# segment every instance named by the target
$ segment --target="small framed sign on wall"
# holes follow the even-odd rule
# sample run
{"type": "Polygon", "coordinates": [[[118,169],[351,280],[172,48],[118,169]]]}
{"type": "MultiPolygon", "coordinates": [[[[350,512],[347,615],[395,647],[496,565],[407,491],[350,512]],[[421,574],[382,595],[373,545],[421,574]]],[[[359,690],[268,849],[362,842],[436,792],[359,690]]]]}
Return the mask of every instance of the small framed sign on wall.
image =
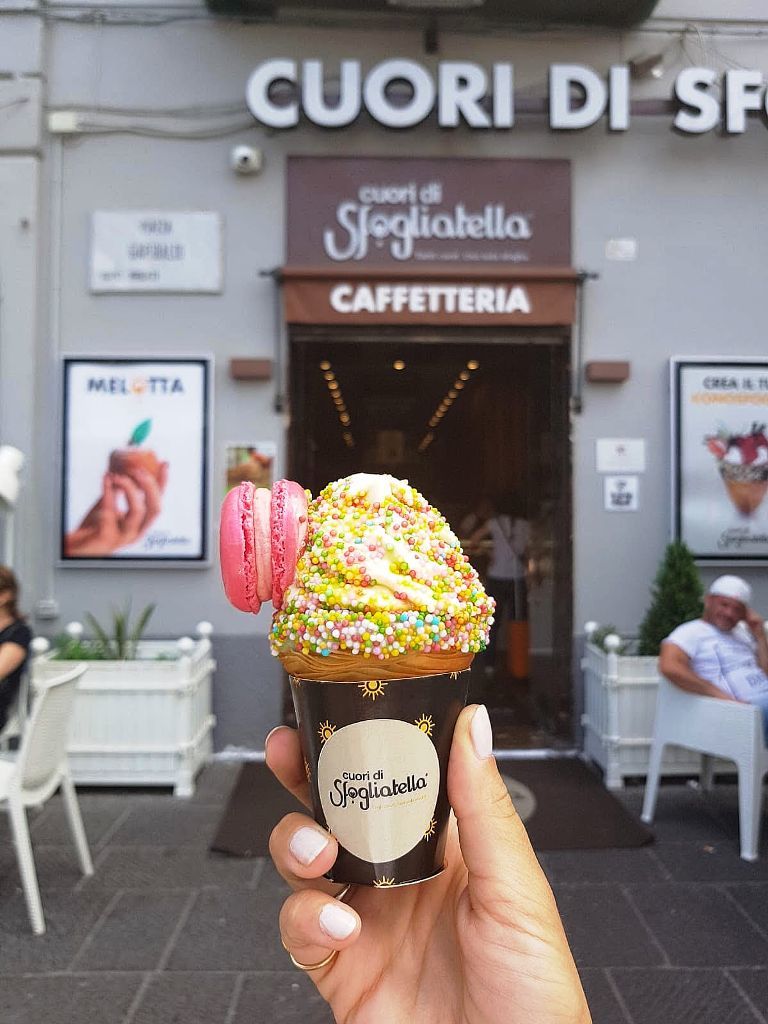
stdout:
{"type": "Polygon", "coordinates": [[[131,564],[138,566],[205,566],[208,562],[210,358],[120,358],[66,357],[63,364],[63,431],[61,489],[60,562],[64,565],[98,565],[131,564]]]}

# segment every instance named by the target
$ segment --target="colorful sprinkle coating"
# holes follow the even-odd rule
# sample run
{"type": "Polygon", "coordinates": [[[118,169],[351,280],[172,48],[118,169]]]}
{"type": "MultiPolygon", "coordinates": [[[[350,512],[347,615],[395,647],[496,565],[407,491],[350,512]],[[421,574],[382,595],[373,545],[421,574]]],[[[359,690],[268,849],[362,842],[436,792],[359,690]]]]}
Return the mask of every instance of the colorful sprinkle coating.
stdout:
{"type": "Polygon", "coordinates": [[[443,516],[406,482],[387,476],[357,474],[329,484],[309,506],[307,545],[298,562],[295,581],[285,592],[282,609],[274,615],[270,640],[273,655],[289,651],[324,656],[339,652],[382,660],[413,652],[477,652],[485,649],[495,607],[443,516]]]}

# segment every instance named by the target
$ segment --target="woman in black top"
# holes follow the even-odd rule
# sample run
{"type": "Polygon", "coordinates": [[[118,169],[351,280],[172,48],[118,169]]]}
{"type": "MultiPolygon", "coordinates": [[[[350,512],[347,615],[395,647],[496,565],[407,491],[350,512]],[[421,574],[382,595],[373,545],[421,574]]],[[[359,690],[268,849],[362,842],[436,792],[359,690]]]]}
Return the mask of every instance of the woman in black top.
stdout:
{"type": "Polygon", "coordinates": [[[31,639],[31,631],[24,621],[17,607],[18,585],[15,575],[10,568],[0,565],[0,731],[4,726],[17,697],[31,639]]]}

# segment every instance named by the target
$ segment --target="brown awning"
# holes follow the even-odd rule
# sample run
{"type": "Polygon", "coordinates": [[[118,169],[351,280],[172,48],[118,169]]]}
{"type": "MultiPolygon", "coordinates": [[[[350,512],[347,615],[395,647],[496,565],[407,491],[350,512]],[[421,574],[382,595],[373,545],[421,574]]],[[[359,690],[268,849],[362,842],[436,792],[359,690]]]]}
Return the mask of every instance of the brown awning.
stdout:
{"type": "Polygon", "coordinates": [[[206,0],[207,7],[213,12],[252,16],[265,21],[273,21],[291,26],[325,24],[335,27],[343,23],[359,29],[361,13],[368,19],[375,19],[376,27],[413,27],[429,15],[440,15],[454,29],[494,31],[525,27],[539,30],[566,25],[599,25],[626,27],[642,23],[650,17],[659,0],[487,0],[483,2],[448,3],[437,0],[431,5],[427,2],[395,5],[391,0],[206,0]]]}
{"type": "Polygon", "coordinates": [[[472,266],[418,265],[377,267],[369,266],[287,266],[281,269],[286,322],[300,324],[337,324],[495,326],[569,326],[575,317],[577,287],[580,279],[578,272],[571,267],[542,267],[495,265],[472,266]]]}

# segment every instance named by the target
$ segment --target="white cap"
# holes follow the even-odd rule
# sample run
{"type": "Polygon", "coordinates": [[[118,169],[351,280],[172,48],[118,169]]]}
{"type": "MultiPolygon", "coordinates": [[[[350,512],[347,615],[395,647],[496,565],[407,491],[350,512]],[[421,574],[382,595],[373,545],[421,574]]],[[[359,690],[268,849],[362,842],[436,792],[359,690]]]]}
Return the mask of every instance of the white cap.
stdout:
{"type": "Polygon", "coordinates": [[[747,605],[751,602],[752,588],[746,581],[739,577],[734,575],[723,575],[714,580],[708,590],[708,594],[727,597],[747,605]]]}

